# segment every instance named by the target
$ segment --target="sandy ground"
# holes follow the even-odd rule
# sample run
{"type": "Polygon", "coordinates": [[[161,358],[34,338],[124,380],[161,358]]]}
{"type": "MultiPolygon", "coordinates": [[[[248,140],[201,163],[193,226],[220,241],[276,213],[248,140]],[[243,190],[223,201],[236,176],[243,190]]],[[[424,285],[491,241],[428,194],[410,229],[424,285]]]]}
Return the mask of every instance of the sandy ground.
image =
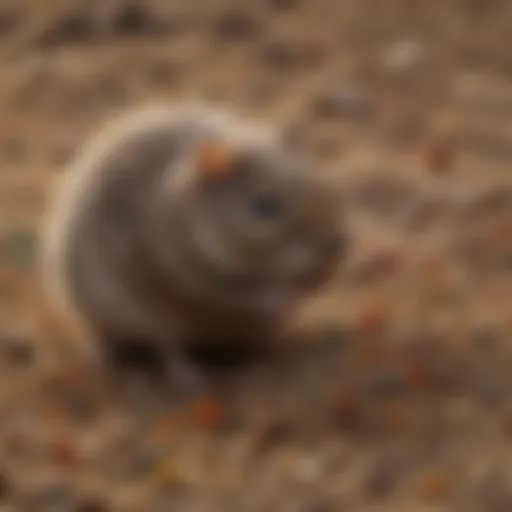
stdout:
{"type": "Polygon", "coordinates": [[[244,0],[145,1],[139,5],[125,1],[2,0],[0,16],[0,511],[236,511],[512,511],[512,344],[512,49],[512,4],[506,0],[386,0],[244,0]],[[54,350],[48,328],[40,322],[36,277],[38,231],[52,186],[86,136],[105,120],[124,109],[153,100],[181,101],[187,98],[210,99],[257,118],[298,124],[317,159],[317,171],[334,175],[344,193],[354,241],[346,263],[325,292],[298,314],[296,343],[271,360],[219,375],[216,399],[205,397],[194,403],[168,399],[159,387],[138,374],[97,376],[65,363],[48,370],[47,357],[54,350]]]}

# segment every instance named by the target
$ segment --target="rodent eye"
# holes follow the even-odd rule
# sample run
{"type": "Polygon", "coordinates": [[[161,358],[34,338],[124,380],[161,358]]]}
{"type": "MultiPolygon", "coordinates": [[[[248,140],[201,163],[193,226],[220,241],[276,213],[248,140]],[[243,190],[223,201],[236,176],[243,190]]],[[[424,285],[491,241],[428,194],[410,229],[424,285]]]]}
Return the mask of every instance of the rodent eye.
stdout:
{"type": "Polygon", "coordinates": [[[268,193],[259,193],[250,198],[250,204],[251,212],[261,220],[270,221],[278,220],[282,216],[284,209],[282,202],[279,198],[272,194],[268,193]]]}

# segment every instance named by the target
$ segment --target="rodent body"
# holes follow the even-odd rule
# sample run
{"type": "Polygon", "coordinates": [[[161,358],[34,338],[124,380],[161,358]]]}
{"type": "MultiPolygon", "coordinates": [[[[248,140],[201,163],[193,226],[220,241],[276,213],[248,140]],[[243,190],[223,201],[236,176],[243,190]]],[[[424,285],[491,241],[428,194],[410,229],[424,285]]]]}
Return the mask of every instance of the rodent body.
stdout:
{"type": "Polygon", "coordinates": [[[271,335],[283,323],[296,301],[325,282],[333,272],[343,250],[343,234],[340,229],[336,194],[325,184],[319,182],[293,150],[286,147],[275,130],[260,127],[210,107],[170,107],[156,105],[123,117],[101,132],[84,147],[64,178],[53,206],[44,239],[43,276],[52,301],[67,315],[75,319],[89,338],[92,346],[128,336],[151,340],[174,351],[184,339],[204,339],[214,342],[230,337],[249,343],[271,335]]]}

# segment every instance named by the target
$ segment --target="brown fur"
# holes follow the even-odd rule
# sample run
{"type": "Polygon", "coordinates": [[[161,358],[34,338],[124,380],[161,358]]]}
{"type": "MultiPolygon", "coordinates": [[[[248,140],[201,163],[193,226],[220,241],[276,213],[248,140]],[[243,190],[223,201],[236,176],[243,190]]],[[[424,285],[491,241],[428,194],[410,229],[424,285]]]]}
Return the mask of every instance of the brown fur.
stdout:
{"type": "Polygon", "coordinates": [[[336,197],[327,186],[298,168],[306,164],[291,148],[285,148],[276,132],[206,107],[185,107],[178,109],[155,107],[130,114],[103,131],[85,147],[65,178],[50,212],[42,270],[47,290],[64,315],[81,325],[85,336],[105,342],[110,337],[133,335],[148,338],[174,350],[185,337],[206,337],[213,341],[233,336],[248,342],[271,336],[284,321],[289,308],[264,314],[260,308],[260,295],[269,287],[289,287],[294,300],[322,285],[332,273],[341,254],[342,245],[335,245],[325,253],[311,253],[307,273],[301,276],[301,258],[296,276],[285,263],[288,253],[294,256],[282,239],[285,232],[301,242],[301,247],[309,249],[314,240],[340,242],[342,234],[338,222],[336,197]],[[288,207],[289,214],[286,222],[261,221],[247,212],[252,192],[266,187],[288,207]],[[239,275],[256,283],[239,293],[217,284],[217,274],[222,276],[239,275]],[[281,225],[283,236],[274,230],[281,225]],[[243,161],[239,155],[250,155],[243,161]]]}

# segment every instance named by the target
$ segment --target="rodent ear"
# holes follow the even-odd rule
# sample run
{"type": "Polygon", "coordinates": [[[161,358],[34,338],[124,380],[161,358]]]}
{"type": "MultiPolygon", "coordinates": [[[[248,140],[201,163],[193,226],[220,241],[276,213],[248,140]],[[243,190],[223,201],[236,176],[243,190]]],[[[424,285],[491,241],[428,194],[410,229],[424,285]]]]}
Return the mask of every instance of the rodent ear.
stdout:
{"type": "Polygon", "coordinates": [[[235,162],[237,157],[235,149],[226,142],[217,140],[208,140],[202,143],[199,149],[197,163],[197,170],[200,177],[215,179],[231,175],[235,167],[235,162]]]}

